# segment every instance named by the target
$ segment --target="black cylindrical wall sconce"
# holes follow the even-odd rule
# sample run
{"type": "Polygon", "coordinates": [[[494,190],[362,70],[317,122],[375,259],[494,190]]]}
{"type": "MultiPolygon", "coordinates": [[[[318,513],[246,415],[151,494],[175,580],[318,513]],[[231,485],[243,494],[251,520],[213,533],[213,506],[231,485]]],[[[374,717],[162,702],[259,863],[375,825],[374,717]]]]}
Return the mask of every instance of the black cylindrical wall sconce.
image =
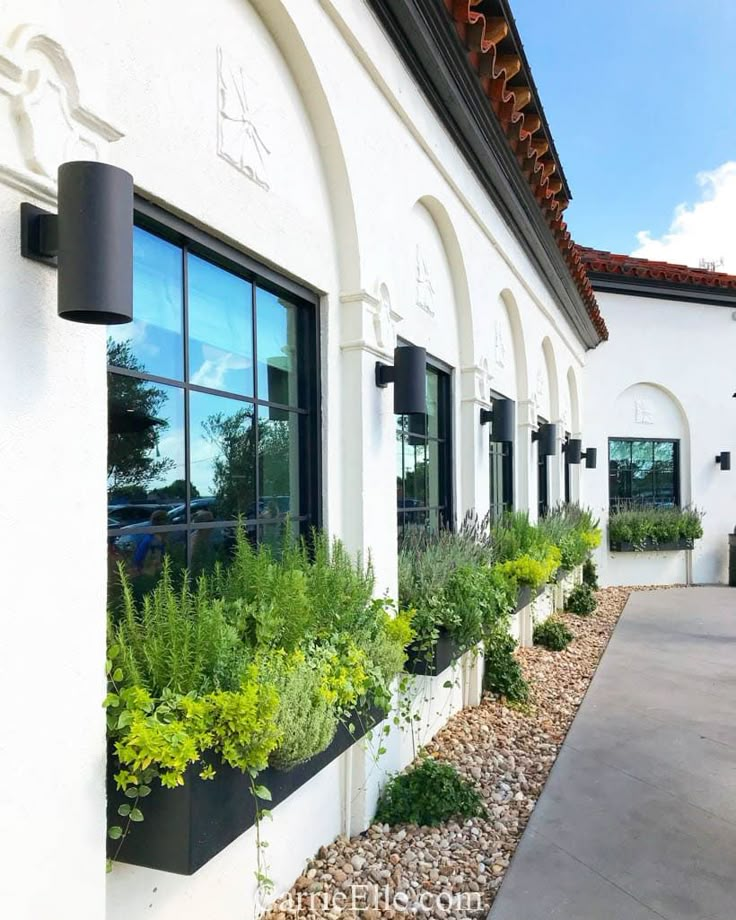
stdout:
{"type": "Polygon", "coordinates": [[[82,323],[108,325],[131,322],[133,310],[133,178],[126,171],[107,164],[90,161],[74,161],[60,165],[58,173],[58,216],[26,203],[21,205],[21,255],[58,267],[58,314],[63,318],[82,323]]]}
{"type": "Polygon", "coordinates": [[[376,385],[385,388],[391,382],[394,386],[394,413],[402,415],[421,414],[426,413],[426,349],[416,346],[399,346],[394,351],[394,365],[390,366],[382,362],[376,362],[376,385]]]}
{"type": "Polygon", "coordinates": [[[581,464],[582,454],[582,443],[581,439],[571,438],[563,445],[566,455],[567,464],[581,464]]]}
{"type": "Polygon", "coordinates": [[[723,451],[715,457],[715,462],[720,465],[721,471],[729,471],[731,468],[731,453],[727,451],[723,451]]]}
{"type": "Polygon", "coordinates": [[[96,324],[119,324],[132,321],[133,281],[133,180],[131,175],[122,169],[100,163],[79,161],[62,164],[58,173],[58,312],[61,317],[78,322],[96,324]]]}
{"type": "Polygon", "coordinates": [[[585,465],[586,469],[596,469],[597,465],[597,448],[588,448],[586,451],[582,452],[581,457],[585,459],[585,465]]]}
{"type": "Polygon", "coordinates": [[[490,436],[490,440],[494,442],[513,442],[515,430],[515,401],[505,398],[498,398],[493,400],[493,406],[492,410],[480,409],[480,424],[484,425],[490,422],[492,427],[490,436]]]}
{"type": "Polygon", "coordinates": [[[538,441],[538,452],[540,456],[551,456],[557,454],[558,428],[556,423],[544,423],[539,426],[538,430],[532,432],[532,441],[538,441]]]}

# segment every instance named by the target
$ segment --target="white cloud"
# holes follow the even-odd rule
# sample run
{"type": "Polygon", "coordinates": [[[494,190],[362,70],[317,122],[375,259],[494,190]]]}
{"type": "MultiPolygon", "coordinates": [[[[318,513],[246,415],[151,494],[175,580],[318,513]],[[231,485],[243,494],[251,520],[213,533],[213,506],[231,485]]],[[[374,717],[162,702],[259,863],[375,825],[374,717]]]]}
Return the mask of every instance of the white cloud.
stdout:
{"type": "Polygon", "coordinates": [[[714,170],[699,173],[696,178],[701,190],[701,199],[693,204],[683,203],[676,206],[670,228],[659,238],[652,237],[651,232],[646,230],[637,233],[638,247],[630,254],[644,258],[686,264],[697,268],[701,259],[711,262],[724,260],[717,270],[736,273],[736,162],[728,161],[714,170]]]}

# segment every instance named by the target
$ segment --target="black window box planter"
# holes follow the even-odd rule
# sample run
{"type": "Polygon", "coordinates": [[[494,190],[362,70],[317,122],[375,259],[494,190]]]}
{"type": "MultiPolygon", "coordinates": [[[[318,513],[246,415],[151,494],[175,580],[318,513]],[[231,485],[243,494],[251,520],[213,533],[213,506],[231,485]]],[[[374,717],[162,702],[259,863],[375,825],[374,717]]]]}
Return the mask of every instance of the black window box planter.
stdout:
{"type": "Polygon", "coordinates": [[[672,542],[656,542],[649,538],[642,544],[633,544],[629,542],[609,542],[609,548],[611,552],[635,553],[638,552],[657,552],[687,550],[692,550],[694,547],[694,540],[690,539],[682,539],[672,542]]]}
{"type": "Polygon", "coordinates": [[[546,586],[545,584],[534,589],[529,585],[520,585],[518,593],[516,607],[516,613],[526,607],[544,593],[546,586]]]}
{"type": "Polygon", "coordinates": [[[412,642],[407,648],[407,660],[405,664],[405,671],[411,674],[421,676],[435,676],[441,673],[460,658],[467,649],[460,647],[444,627],[440,627],[437,642],[429,649],[412,642]]]}
{"type": "MultiPolygon", "coordinates": [[[[420,676],[436,676],[456,662],[468,649],[455,642],[449,633],[444,627],[440,627],[437,641],[432,648],[425,648],[414,642],[407,647],[407,660],[405,664],[405,671],[410,674],[420,676]]],[[[544,592],[546,586],[544,585],[534,590],[528,585],[521,585],[518,590],[517,600],[515,609],[516,613],[527,606],[544,592]]]]}
{"type": "MultiPolygon", "coordinates": [[[[121,862],[190,876],[254,824],[256,805],[252,795],[249,778],[240,771],[218,761],[214,761],[217,773],[212,780],[202,780],[199,776],[203,765],[191,765],[186,772],[184,785],[173,789],[164,788],[155,780],[150,795],[140,801],[144,822],[132,823],[123,841],[108,839],[108,857],[121,862]]],[[[386,715],[379,708],[371,708],[366,715],[353,717],[354,733],[350,732],[347,724],[340,725],[334,739],[324,752],[286,772],[269,767],[259,774],[256,783],[269,789],[273,800],[260,802],[260,807],[271,809],[281,803],[361,738],[386,715]]],[[[116,769],[113,756],[108,756],[108,826],[116,825],[125,826],[125,820],[117,815],[118,805],[132,802],[118,792],[112,777],[116,769]]]]}

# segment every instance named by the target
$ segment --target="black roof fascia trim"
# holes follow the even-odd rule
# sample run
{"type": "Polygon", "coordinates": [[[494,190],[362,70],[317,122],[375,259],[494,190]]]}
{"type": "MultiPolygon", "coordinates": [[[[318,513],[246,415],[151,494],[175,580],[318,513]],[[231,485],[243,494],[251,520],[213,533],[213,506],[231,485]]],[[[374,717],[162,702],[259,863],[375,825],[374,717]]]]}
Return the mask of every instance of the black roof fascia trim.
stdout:
{"type": "Polygon", "coordinates": [[[736,289],[717,289],[691,284],[674,284],[668,281],[633,278],[605,273],[589,272],[589,278],[594,290],[609,293],[623,294],[733,308],[736,304],[736,289]]]}
{"type": "Polygon", "coordinates": [[[367,0],[385,30],[443,124],[448,131],[492,201],[548,285],[559,306],[584,345],[593,348],[601,341],[552,232],[510,147],[508,141],[480,86],[477,76],[469,66],[466,52],[443,5],[437,0],[367,0]]]}

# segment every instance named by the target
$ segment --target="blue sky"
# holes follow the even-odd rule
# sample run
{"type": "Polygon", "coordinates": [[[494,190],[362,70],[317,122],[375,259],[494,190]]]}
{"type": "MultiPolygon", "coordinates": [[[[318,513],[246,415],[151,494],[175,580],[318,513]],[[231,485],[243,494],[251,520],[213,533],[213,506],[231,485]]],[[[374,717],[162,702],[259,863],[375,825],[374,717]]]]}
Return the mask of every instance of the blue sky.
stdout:
{"type": "Polygon", "coordinates": [[[711,172],[736,159],[736,4],[731,0],[700,0],[695,4],[677,0],[620,0],[614,3],[597,0],[514,0],[511,5],[573,197],[566,216],[575,241],[600,248],[698,264],[697,257],[724,258],[728,270],[736,271],[736,243],[723,237],[736,238],[736,218],[733,206],[736,193],[736,166],[698,183],[697,174],[711,172]],[[697,210],[699,201],[717,198],[716,207],[703,209],[691,220],[684,214],[686,227],[671,227],[676,206],[686,204],[686,211],[697,210]],[[636,235],[647,230],[659,245],[642,246],[636,235]],[[727,226],[714,229],[716,219],[727,226]]]}

